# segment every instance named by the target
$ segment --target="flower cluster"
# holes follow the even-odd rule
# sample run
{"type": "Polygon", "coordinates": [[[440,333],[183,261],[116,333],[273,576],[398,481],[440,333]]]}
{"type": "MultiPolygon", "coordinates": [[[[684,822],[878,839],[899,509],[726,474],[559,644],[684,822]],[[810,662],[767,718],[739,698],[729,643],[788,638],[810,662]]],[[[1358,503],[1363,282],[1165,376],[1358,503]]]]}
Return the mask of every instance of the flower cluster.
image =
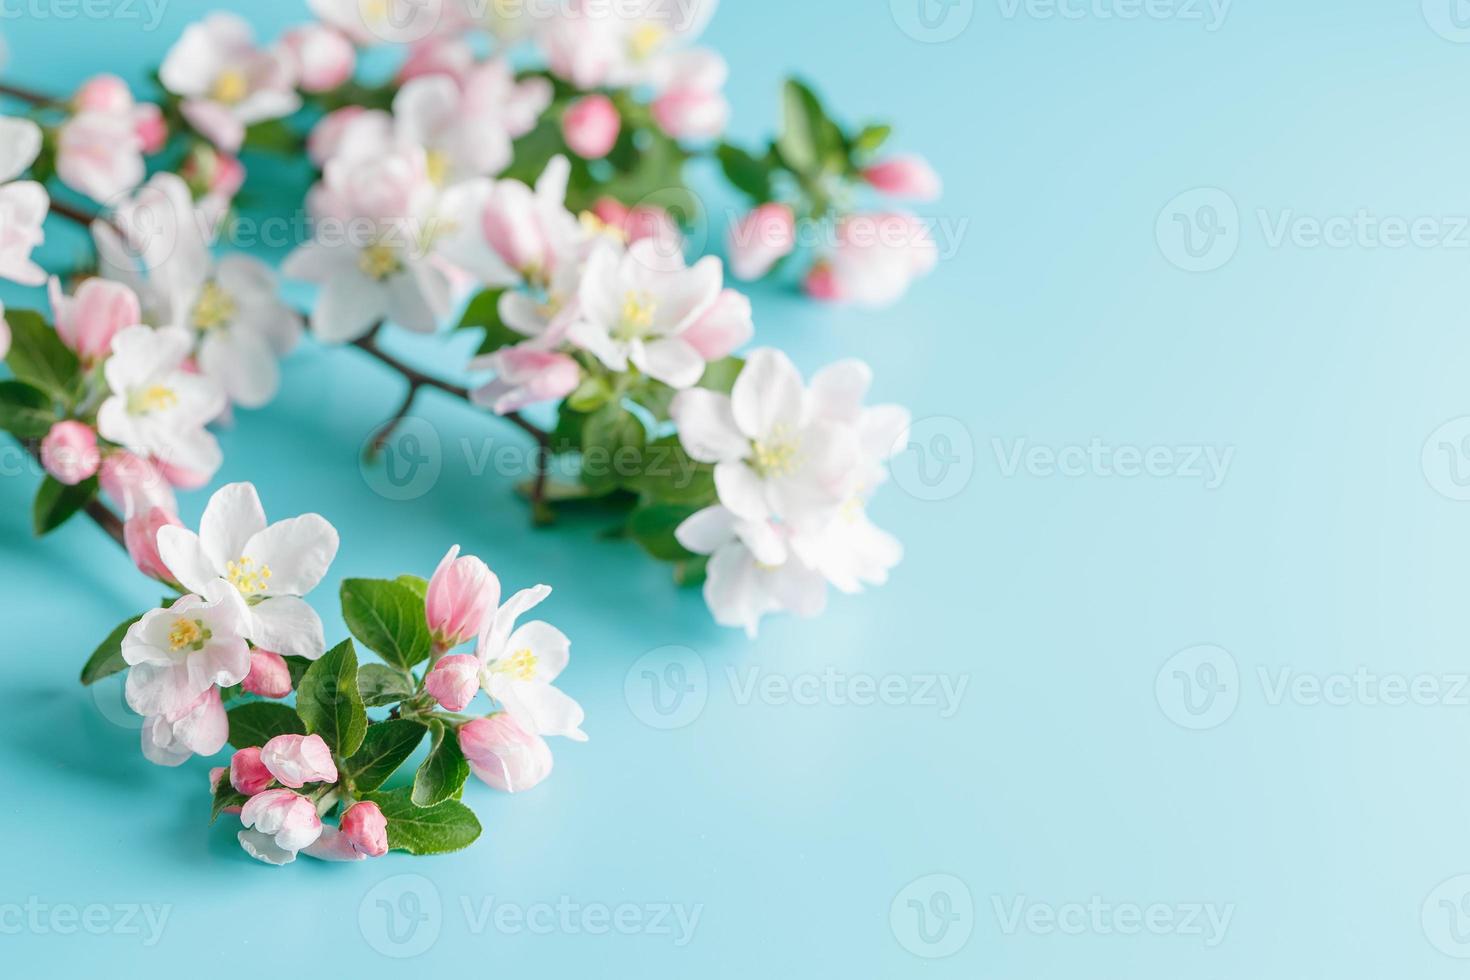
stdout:
{"type": "Polygon", "coordinates": [[[150,761],[170,767],[235,746],[229,765],[211,771],[216,812],[240,815],[239,843],[251,856],[271,864],[289,863],[300,853],[327,860],[362,860],[395,848],[433,854],[466,846],[479,835],[479,824],[458,799],[471,772],[503,792],[527,790],[548,776],[552,763],[545,735],[583,740],[581,707],[552,683],[568,663],[570,640],[544,621],[515,622],[551,594],[546,585],[518,592],[501,604],[499,580],[481,561],[452,549],[431,579],[349,580],[342,585],[342,613],[357,643],[377,653],[384,662],[360,664],[352,638],[327,650],[320,617],[304,598],[322,580],[338,550],[338,533],[315,513],[268,524],[254,486],[234,483],[214,493],[196,533],[167,522],[141,541],[154,563],[150,571],[182,592],[177,599],[124,624],[95,652],[82,674],[86,684],[124,670],[127,705],[143,717],[142,751],[150,761]],[[427,736],[432,748],[406,787],[383,789],[427,736]],[[462,715],[483,687],[493,711],[474,718],[462,715]],[[370,720],[367,709],[392,706],[387,719],[370,720]],[[473,638],[475,654],[450,653],[473,638]]]}
{"type": "MultiPolygon", "coordinates": [[[[456,392],[517,425],[539,443],[533,471],[520,487],[542,523],[563,503],[597,507],[686,584],[702,584],[716,620],[752,631],[766,612],[821,610],[829,584],[847,592],[882,582],[901,550],[864,512],[908,426],[900,409],[861,407],[871,372],[848,361],[817,374],[809,390],[784,356],[769,348],[741,356],[756,334],[751,302],[725,281],[758,279],[794,264],[799,245],[812,254],[795,276],[815,299],[890,304],[937,263],[935,242],[916,214],[861,202],[865,195],[931,202],[941,180],[917,155],[884,156],[888,125],[845,126],[803,81],[786,82],[777,135],[757,150],[725,142],[727,64],[700,40],[715,1],[528,4],[309,1],[310,18],[274,39],[261,39],[240,16],[216,12],[189,26],[166,53],[150,100],[109,74],[87,79],[68,99],[30,98],[30,119],[0,117],[0,277],[49,290],[50,314],[0,310],[0,350],[16,378],[0,388],[0,426],[33,445],[48,474],[36,501],[36,529],[45,533],[108,495],[123,512],[125,541],[140,569],[211,604],[209,616],[232,615],[205,583],[234,573],[159,550],[179,538],[175,490],[206,486],[223,462],[212,428],[273,398],[281,382],[280,361],[307,331],[324,344],[352,344],[406,374],[412,398],[425,385],[456,392]],[[282,302],[276,270],[248,254],[216,254],[214,244],[242,217],[238,196],[256,159],[269,153],[309,158],[316,177],[300,201],[313,229],[280,266],[284,277],[317,285],[315,303],[303,314],[282,302]],[[451,327],[480,334],[465,387],[409,372],[374,343],[385,325],[429,335],[451,327]],[[98,261],[62,282],[35,265],[53,180],[103,206],[94,219],[58,202],[54,214],[89,224],[98,261]],[[706,215],[684,176],[688,162],[708,158],[751,203],[730,225],[725,258],[687,254],[706,215]]],[[[314,634],[291,633],[300,650],[278,650],[269,610],[301,601],[299,592],[264,593],[244,611],[247,644],[294,657],[319,653],[314,634]]],[[[491,650],[482,646],[471,661],[452,657],[434,685],[462,696],[473,679],[498,698],[491,650]]],[[[215,712],[195,699],[158,705],[159,753],[181,743],[186,708],[207,731],[215,712]]],[[[253,656],[265,686],[283,671],[253,656]]]]}

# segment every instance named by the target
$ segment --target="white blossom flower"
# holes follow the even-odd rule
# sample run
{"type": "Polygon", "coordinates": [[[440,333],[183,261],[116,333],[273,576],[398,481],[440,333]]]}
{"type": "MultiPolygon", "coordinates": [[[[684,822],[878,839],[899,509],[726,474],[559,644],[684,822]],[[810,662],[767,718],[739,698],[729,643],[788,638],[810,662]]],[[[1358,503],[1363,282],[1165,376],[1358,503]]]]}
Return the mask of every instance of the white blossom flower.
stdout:
{"type": "Polygon", "coordinates": [[[104,362],[103,373],[111,393],[98,410],[97,425],[100,435],[140,456],[154,458],[169,466],[208,478],[223,462],[218,442],[204,427],[225,408],[225,395],[211,380],[183,369],[193,345],[191,336],[181,328],[134,326],[118,332],[112,343],[112,355],[104,362]]]}
{"type": "Polygon", "coordinates": [[[246,636],[253,644],[283,655],[318,659],[325,650],[323,627],[318,614],[302,598],[321,581],[337,552],[339,542],[336,530],[321,515],[309,514],[269,525],[253,484],[241,483],[226,485],[213,495],[203,514],[198,535],[182,527],[160,528],[158,542],[160,555],[178,583],[197,593],[223,580],[246,600],[246,636]]]}
{"type": "Polygon", "coordinates": [[[187,27],[165,58],[158,74],[165,88],[184,99],[179,110],[195,128],[224,152],[233,154],[242,147],[247,126],[294,113],[301,105],[289,61],[279,53],[258,46],[248,21],[231,13],[217,12],[187,27]]]}
{"type": "Polygon", "coordinates": [[[0,277],[30,286],[40,285],[46,281],[46,273],[31,258],[32,250],[44,241],[43,224],[49,210],[50,200],[45,188],[37,182],[15,180],[29,168],[39,154],[42,143],[42,131],[32,121],[0,116],[0,277]]]}
{"type": "Polygon", "coordinates": [[[562,632],[540,620],[516,626],[516,619],[543,601],[552,592],[549,587],[542,585],[515,593],[487,621],[478,639],[476,655],[481,664],[481,683],[488,695],[501,703],[513,719],[527,732],[538,735],[558,735],[584,742],[587,737],[580,729],[585,714],[578,703],[552,684],[569,662],[570,641],[562,632]]]}
{"type": "Polygon", "coordinates": [[[689,268],[680,256],[664,254],[655,240],[642,240],[623,253],[609,243],[599,244],[587,261],[578,294],[578,317],[568,330],[568,340],[589,351],[611,370],[626,371],[630,365],[675,388],[686,388],[698,382],[707,364],[694,345],[682,336],[717,301],[723,289],[722,262],[709,256],[689,268]]]}

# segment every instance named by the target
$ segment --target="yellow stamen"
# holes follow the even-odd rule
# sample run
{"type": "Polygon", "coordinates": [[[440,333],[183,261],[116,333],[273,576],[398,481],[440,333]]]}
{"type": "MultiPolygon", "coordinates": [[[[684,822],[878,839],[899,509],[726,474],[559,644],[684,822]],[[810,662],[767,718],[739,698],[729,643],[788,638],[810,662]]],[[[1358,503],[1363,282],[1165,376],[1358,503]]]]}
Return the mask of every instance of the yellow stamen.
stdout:
{"type": "Polygon", "coordinates": [[[375,244],[363,249],[358,259],[359,268],[367,277],[381,282],[402,271],[403,266],[395,250],[385,244],[375,244]]]}
{"type": "Polygon", "coordinates": [[[443,151],[435,149],[426,152],[426,169],[429,180],[437,187],[443,187],[447,183],[450,172],[450,159],[443,151]]]}
{"type": "Polygon", "coordinates": [[[228,579],[242,595],[250,596],[265,592],[269,586],[269,580],[272,574],[270,567],[263,563],[257,568],[253,559],[246,557],[242,557],[236,561],[227,562],[226,569],[228,579]]]}
{"type": "Polygon", "coordinates": [[[187,648],[199,649],[207,636],[207,632],[199,621],[180,618],[175,621],[169,632],[168,637],[171,650],[177,652],[187,648]]]}
{"type": "Polygon", "coordinates": [[[624,298],[620,322],[615,333],[618,339],[625,341],[639,339],[647,335],[653,326],[657,303],[648,292],[628,291],[624,298]]]}
{"type": "Polygon", "coordinates": [[[234,298],[216,282],[212,280],[204,285],[191,312],[191,319],[196,329],[205,332],[228,325],[236,316],[238,308],[234,298]]]}
{"type": "Polygon", "coordinates": [[[214,101],[227,105],[234,105],[243,101],[249,94],[249,81],[246,75],[238,69],[228,69],[217,75],[210,92],[210,98],[214,101]]]}
{"type": "Polygon", "coordinates": [[[494,666],[496,671],[509,674],[522,681],[529,681],[533,679],[537,662],[537,656],[528,647],[516,651],[508,658],[504,658],[494,666]]]}
{"type": "Polygon", "coordinates": [[[625,243],[627,239],[627,232],[623,227],[605,222],[591,211],[582,211],[579,216],[579,221],[584,233],[591,237],[605,236],[614,240],[625,243]]]}
{"type": "Polygon", "coordinates": [[[767,439],[754,441],[751,463],[754,469],[763,477],[783,476],[791,473],[799,466],[800,440],[784,425],[778,425],[772,431],[767,439]]]}
{"type": "Polygon", "coordinates": [[[142,414],[165,411],[174,408],[178,403],[178,394],[165,385],[153,385],[148,388],[132,392],[128,400],[129,414],[142,414]]]}
{"type": "Polygon", "coordinates": [[[634,30],[629,39],[629,50],[634,60],[639,61],[646,60],[661,46],[668,34],[667,30],[659,25],[651,23],[645,23],[634,30]]]}

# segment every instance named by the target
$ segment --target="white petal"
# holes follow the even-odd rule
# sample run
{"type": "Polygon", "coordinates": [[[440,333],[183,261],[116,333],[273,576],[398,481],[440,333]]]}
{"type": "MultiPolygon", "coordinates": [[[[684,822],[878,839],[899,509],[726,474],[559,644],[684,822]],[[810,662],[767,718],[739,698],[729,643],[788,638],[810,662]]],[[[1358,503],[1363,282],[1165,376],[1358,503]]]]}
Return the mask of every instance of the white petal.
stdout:
{"type": "Polygon", "coordinates": [[[292,596],[273,596],[251,608],[250,640],[257,645],[285,656],[299,656],[314,660],[320,658],[325,651],[324,630],[318,614],[303,599],[292,596]]]}
{"type": "Polygon", "coordinates": [[[191,592],[202,595],[212,582],[219,580],[220,569],[216,568],[205,553],[198,535],[184,528],[175,526],[165,526],[159,529],[157,540],[160,557],[178,582],[191,592]]]}
{"type": "Polygon", "coordinates": [[[237,838],[243,849],[251,856],[263,862],[274,865],[284,865],[293,862],[297,856],[297,852],[280,847],[273,836],[250,829],[237,832],[237,838]]]}
{"type": "Polygon", "coordinates": [[[686,549],[697,554],[710,555],[723,546],[735,540],[735,515],[727,508],[718,505],[706,508],[692,515],[679,525],[675,532],[676,540],[686,549]]]}
{"type": "Polygon", "coordinates": [[[224,486],[212,496],[201,519],[199,538],[205,554],[217,575],[223,575],[228,563],[241,557],[249,540],[266,527],[266,517],[255,487],[249,483],[235,483],[224,486]]]}
{"type": "Polygon", "coordinates": [[[676,337],[663,340],[655,340],[645,345],[638,365],[646,374],[676,389],[685,389],[697,384],[705,371],[705,362],[690,344],[676,337]]]}
{"type": "Polygon", "coordinates": [[[10,117],[0,117],[0,184],[17,178],[29,168],[39,154],[42,143],[42,132],[36,124],[29,120],[10,117]]]}
{"type": "Polygon", "coordinates": [[[570,640],[559,630],[547,623],[540,621],[531,621],[517,628],[508,638],[505,645],[507,652],[512,655],[518,650],[529,649],[535,658],[533,681],[551,683],[565,668],[569,660],[570,640]]]}
{"type": "Polygon", "coordinates": [[[678,393],[671,404],[670,412],[684,449],[697,461],[709,463],[740,460],[750,451],[750,440],[736,427],[730,396],[705,389],[694,388],[678,393]]]}
{"type": "Polygon", "coordinates": [[[742,462],[721,462],[715,466],[715,483],[720,503],[731,510],[740,518],[751,521],[766,521],[771,517],[770,509],[766,501],[766,485],[754,471],[742,462]]]}
{"type": "Polygon", "coordinates": [[[493,695],[503,703],[516,722],[531,733],[544,736],[563,736],[578,741],[585,741],[587,736],[579,729],[586,715],[581,706],[571,697],[550,684],[531,682],[514,682],[496,690],[493,695]]]}
{"type": "Polygon", "coordinates": [[[765,437],[778,425],[797,426],[802,424],[805,394],[801,377],[795,366],[784,353],[770,348],[762,348],[753,352],[735,383],[732,392],[733,412],[737,423],[744,433],[755,439],[765,437]]]}
{"type": "Polygon", "coordinates": [[[309,514],[279,522],[254,535],[244,547],[242,554],[253,561],[257,567],[269,566],[271,573],[266,592],[273,595],[304,595],[313,590],[325,575],[338,550],[339,538],[336,529],[320,515],[309,514]]]}
{"type": "Polygon", "coordinates": [[[863,402],[871,385],[873,376],[871,368],[863,361],[856,359],[847,359],[830,365],[818,371],[812,378],[811,388],[817,413],[821,416],[835,421],[856,422],[862,410],[863,402]]]}

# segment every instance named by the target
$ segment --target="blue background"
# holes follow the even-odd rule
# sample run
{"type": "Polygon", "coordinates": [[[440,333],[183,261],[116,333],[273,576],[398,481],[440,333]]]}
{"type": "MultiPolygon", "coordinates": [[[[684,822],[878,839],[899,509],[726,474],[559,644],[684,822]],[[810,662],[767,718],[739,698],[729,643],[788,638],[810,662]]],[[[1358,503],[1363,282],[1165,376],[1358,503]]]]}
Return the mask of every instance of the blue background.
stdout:
{"type": "MultiPolygon", "coordinates": [[[[287,363],[283,396],[223,434],[227,462],[217,481],[255,480],[273,518],[319,509],[342,531],[343,550],[317,597],[331,634],[343,635],[332,600],[339,578],[428,572],[452,542],[486,558],[511,589],[545,580],[557,589],[544,612],[574,639],[565,687],[587,707],[590,744],[557,743],[554,778],[524,797],[467,791],[488,829],[474,849],[453,857],[270,869],[250,863],[223,822],[207,828],[206,761],[171,772],[143,761],[116,682],[89,693],[74,682],[83,657],[116,622],[159,597],[86,521],[36,543],[27,516],[37,477],[11,455],[0,487],[5,711],[0,716],[0,905],[166,904],[173,910],[156,946],[130,934],[62,935],[0,918],[0,954],[13,970],[126,976],[388,969],[400,945],[377,902],[441,910],[410,937],[428,948],[407,968],[565,976],[1303,977],[1460,976],[1470,947],[1447,930],[1469,866],[1464,611],[1470,505],[1454,500],[1459,428],[1421,452],[1441,425],[1469,414],[1466,237],[1454,220],[1470,212],[1466,100],[1470,47],[1438,34],[1413,0],[1234,4],[1217,30],[1181,17],[1109,19],[1089,0],[1076,20],[991,0],[951,8],[959,34],[939,44],[917,39],[887,2],[726,2],[707,37],[730,60],[734,135],[753,140],[774,124],[781,75],[799,68],[848,120],[894,120],[897,148],[924,151],[948,180],[946,197],[923,213],[962,231],[934,275],[891,311],[816,308],[776,284],[753,290],[760,341],[786,348],[806,370],[852,355],[877,367],[876,397],[912,407],[925,450],[960,454],[942,500],[923,489],[912,450],[873,511],[909,548],[890,585],[860,598],[837,597],[821,621],[773,620],[755,643],[713,626],[698,594],[672,589],[665,569],[581,519],[533,532],[505,474],[472,475],[459,440],[516,442],[464,405],[428,394],[417,410],[443,442],[443,474],[421,498],[387,501],[358,467],[359,446],[401,399],[400,381],[355,352],[306,346],[287,363]],[[743,702],[727,671],[794,677],[828,670],[869,678],[942,676],[969,684],[952,718],[932,706],[743,702]],[[1234,449],[1225,481],[1005,470],[1011,446],[1086,447],[1094,438],[1109,446],[1234,449]],[[583,905],[700,906],[694,938],[477,929],[481,905],[562,901],[583,905]],[[1078,936],[1005,922],[1017,901],[1056,910],[1095,899],[1116,906],[1211,904],[1232,914],[1223,943],[1184,930],[1136,936],[1088,923],[1078,936]],[[1449,240],[1435,247],[1273,245],[1270,227],[1284,218],[1350,216],[1431,218],[1449,240]],[[649,726],[639,658],[670,644],[708,675],[703,712],[675,731],[649,726]],[[1272,698],[1279,671],[1324,679],[1359,669],[1440,684],[1438,704],[1272,698]],[[1239,671],[1212,728],[1189,730],[1169,658],[1201,644],[1219,644],[1239,671]],[[1195,188],[1219,188],[1238,209],[1208,272],[1181,271],[1178,244],[1170,201],[1195,188]],[[950,899],[953,956],[928,960],[907,897],[950,899]]],[[[13,52],[8,78],[61,92],[99,69],[141,80],[185,23],[213,4],[172,0],[156,32],[130,20],[60,19],[58,4],[0,23],[13,52]]],[[[238,5],[266,36],[304,16],[292,3],[238,5]]],[[[397,348],[425,364],[454,367],[463,350],[404,340],[397,348]]],[[[60,225],[45,256],[56,263],[86,254],[60,225]]],[[[197,520],[203,493],[185,497],[185,520],[197,520]]]]}

